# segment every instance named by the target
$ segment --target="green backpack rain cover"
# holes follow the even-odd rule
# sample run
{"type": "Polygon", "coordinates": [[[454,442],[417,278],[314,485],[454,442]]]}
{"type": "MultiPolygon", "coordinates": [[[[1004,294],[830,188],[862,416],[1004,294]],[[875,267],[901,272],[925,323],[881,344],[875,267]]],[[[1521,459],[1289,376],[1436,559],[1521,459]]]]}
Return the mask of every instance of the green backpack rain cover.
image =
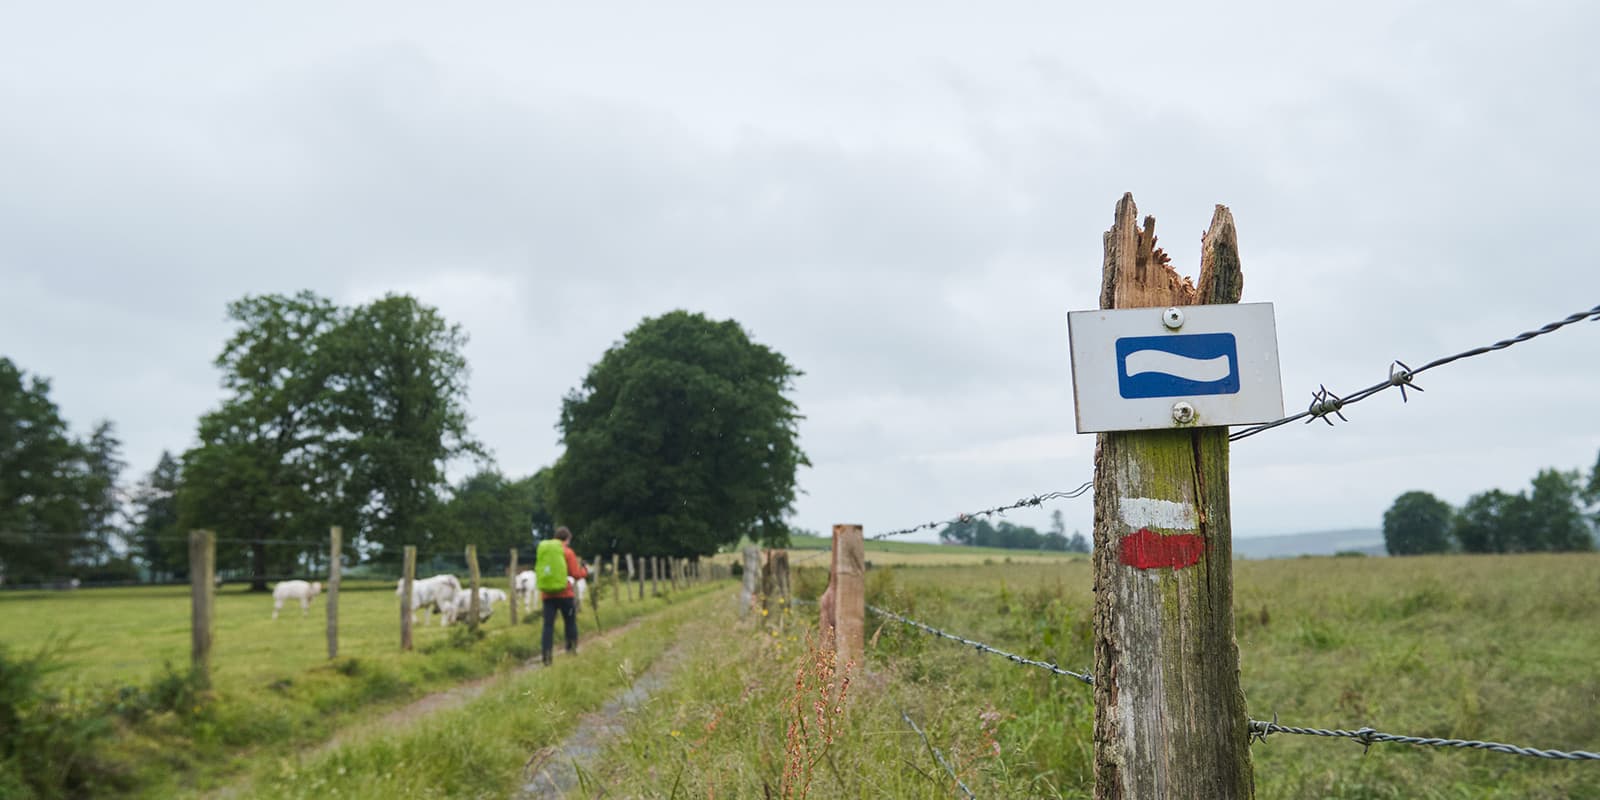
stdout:
{"type": "Polygon", "coordinates": [[[540,542],[537,547],[535,564],[536,586],[540,592],[555,593],[568,589],[568,574],[563,544],[560,540],[552,538],[540,542]]]}

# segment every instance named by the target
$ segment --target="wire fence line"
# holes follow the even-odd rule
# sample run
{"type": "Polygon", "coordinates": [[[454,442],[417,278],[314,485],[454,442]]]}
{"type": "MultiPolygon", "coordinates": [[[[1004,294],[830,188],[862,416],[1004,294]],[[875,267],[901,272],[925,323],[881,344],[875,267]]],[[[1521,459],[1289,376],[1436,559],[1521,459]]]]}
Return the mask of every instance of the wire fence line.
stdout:
{"type": "Polygon", "coordinates": [[[1272,722],[1249,720],[1250,735],[1256,740],[1263,741],[1269,734],[1282,733],[1330,737],[1350,738],[1368,747],[1375,743],[1390,742],[1426,746],[1472,749],[1523,756],[1562,760],[1600,760],[1600,753],[1584,751],[1566,751],[1527,747],[1486,741],[1410,736],[1379,732],[1369,727],[1365,727],[1355,730],[1309,728],[1278,725],[1275,716],[1272,722]]]}
{"type": "Polygon", "coordinates": [[[903,719],[919,736],[924,744],[933,755],[938,763],[945,769],[969,800],[975,800],[975,795],[957,775],[956,771],[946,760],[938,749],[932,745],[926,734],[910,717],[903,708],[898,708],[903,719]]]}
{"type": "MultiPolygon", "coordinates": [[[[1425,746],[1480,750],[1521,756],[1560,760],[1600,760],[1600,754],[1587,751],[1569,751],[1521,746],[1485,741],[1412,736],[1379,732],[1369,727],[1353,730],[1311,728],[1280,725],[1275,714],[1272,721],[1247,720],[1249,733],[1254,741],[1264,741],[1268,735],[1282,733],[1354,739],[1369,748],[1372,744],[1389,742],[1425,746]]],[[[934,636],[957,642],[984,653],[1002,657],[1018,665],[1036,667],[1061,676],[1071,677],[1086,685],[1094,685],[1094,676],[1064,669],[1052,663],[1026,658],[966,637],[950,633],[926,624],[869,604],[865,607],[870,611],[896,620],[934,636]]]]}
{"type": "Polygon", "coordinates": [[[1054,674],[1073,678],[1091,686],[1094,680],[1092,675],[1065,669],[1053,663],[1031,659],[965,637],[950,633],[890,611],[868,604],[866,608],[874,613],[890,618],[935,636],[960,643],[981,652],[999,656],[1019,665],[1035,667],[1046,670],[1054,674]]]}
{"type": "Polygon", "coordinates": [[[1348,422],[1342,414],[1341,409],[1391,388],[1400,388],[1403,402],[1407,400],[1406,390],[1424,391],[1413,383],[1415,377],[1427,371],[1464,359],[1503,349],[1558,330],[1569,325],[1589,319],[1600,321],[1600,304],[1587,310],[1576,312],[1564,318],[1494,343],[1438,358],[1414,369],[1397,359],[1390,364],[1388,377],[1382,381],[1342,397],[1327,389],[1325,383],[1312,393],[1312,399],[1306,410],[1271,422],[1248,427],[1230,434],[1229,441],[1236,441],[1303,419],[1308,423],[1315,419],[1321,419],[1331,425],[1330,414],[1348,422]]]}
{"type": "Polygon", "coordinates": [[[866,537],[868,541],[879,540],[926,530],[941,528],[953,524],[958,524],[1020,508],[1040,506],[1047,502],[1059,499],[1070,499],[1082,496],[1093,487],[1093,481],[1089,480],[1069,491],[1056,491],[1025,497],[1011,503],[969,513],[962,513],[953,519],[926,522],[905,528],[892,530],[866,537]]]}

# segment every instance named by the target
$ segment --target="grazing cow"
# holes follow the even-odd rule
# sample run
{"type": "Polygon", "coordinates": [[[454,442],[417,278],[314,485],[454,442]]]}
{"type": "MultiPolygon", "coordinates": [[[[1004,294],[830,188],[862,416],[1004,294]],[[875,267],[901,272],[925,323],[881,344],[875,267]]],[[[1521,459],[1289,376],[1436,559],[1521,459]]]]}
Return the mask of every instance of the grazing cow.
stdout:
{"type": "MultiPolygon", "coordinates": [[[[417,623],[417,609],[424,609],[424,624],[431,619],[432,612],[436,610],[441,614],[441,627],[455,621],[455,596],[463,591],[459,580],[451,574],[438,574],[425,579],[414,580],[411,607],[413,624],[417,623]]],[[[397,582],[397,598],[404,592],[404,578],[397,582]]]]}
{"type": "Polygon", "coordinates": [[[518,593],[521,599],[522,609],[531,611],[535,606],[535,602],[538,596],[538,592],[536,584],[536,576],[533,570],[523,570],[516,575],[514,581],[514,591],[518,593]]]}
{"type": "MultiPolygon", "coordinates": [[[[498,602],[507,602],[508,598],[505,591],[491,588],[479,587],[479,623],[487,621],[493,612],[493,603],[498,602]]],[[[467,622],[470,618],[471,590],[465,590],[456,594],[454,600],[455,622],[467,622]]]]}
{"type": "Polygon", "coordinates": [[[302,611],[302,617],[307,614],[312,599],[321,592],[321,582],[308,582],[301,580],[281,581],[275,586],[273,592],[274,606],[272,618],[277,619],[280,611],[286,601],[298,600],[302,611]]]}

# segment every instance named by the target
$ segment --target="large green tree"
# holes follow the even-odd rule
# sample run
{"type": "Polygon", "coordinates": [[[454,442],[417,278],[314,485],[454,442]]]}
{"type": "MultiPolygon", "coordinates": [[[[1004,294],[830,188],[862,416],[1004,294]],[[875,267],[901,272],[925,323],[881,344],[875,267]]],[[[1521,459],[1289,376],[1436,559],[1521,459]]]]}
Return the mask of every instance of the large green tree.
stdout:
{"type": "Polygon", "coordinates": [[[0,357],[0,577],[13,583],[63,579],[75,573],[74,566],[104,562],[109,556],[110,539],[116,531],[117,496],[116,484],[122,465],[118,455],[120,445],[109,422],[100,422],[86,440],[73,437],[50,396],[50,384],[45,378],[27,375],[8,358],[0,357]]]}
{"type": "Polygon", "coordinates": [[[340,310],[328,300],[305,291],[295,296],[269,295],[247,297],[228,305],[228,316],[237,327],[216,360],[227,395],[220,407],[204,415],[199,422],[199,445],[185,455],[179,503],[182,529],[209,528],[219,532],[218,569],[248,569],[253,589],[264,592],[269,576],[291,573],[308,546],[292,543],[311,540],[329,521],[348,518],[350,512],[342,488],[344,476],[336,457],[337,435],[330,378],[334,366],[325,345],[341,321],[340,310]]]}
{"type": "Polygon", "coordinates": [[[352,553],[361,539],[393,550],[404,544],[430,545],[422,521],[446,484],[442,465],[461,452],[481,450],[465,436],[465,336],[431,309],[406,296],[391,296],[347,310],[307,291],[294,296],[251,296],[229,305],[229,316],[238,326],[217,360],[228,397],[200,421],[200,445],[186,454],[179,505],[183,528],[208,527],[219,532],[219,568],[248,568],[253,588],[264,590],[269,576],[294,571],[304,553],[317,551],[329,525],[344,525],[352,553]]]}
{"type": "Polygon", "coordinates": [[[1449,504],[1426,492],[1410,491],[1399,496],[1383,517],[1383,531],[1386,548],[1390,555],[1409,555],[1448,552],[1451,546],[1450,535],[1453,511],[1449,504]]]}
{"type": "Polygon", "coordinates": [[[1529,532],[1531,540],[1527,549],[1562,552],[1594,550],[1595,545],[1591,530],[1580,503],[1583,486],[1578,472],[1553,469],[1540,470],[1532,482],[1532,491],[1529,497],[1529,532]]]}
{"type": "Polygon", "coordinates": [[[460,456],[484,456],[484,449],[468,434],[465,407],[468,373],[464,352],[467,338],[460,326],[449,323],[434,309],[404,295],[390,295],[354,309],[330,336],[330,355],[336,425],[342,434],[338,450],[365,537],[392,554],[424,533],[422,521],[439,500],[440,492],[446,485],[445,465],[460,456]]]}
{"type": "Polygon", "coordinates": [[[525,561],[531,561],[534,539],[552,535],[554,527],[545,496],[547,470],[516,480],[509,479],[494,469],[486,468],[463,479],[452,491],[448,500],[440,504],[429,516],[428,526],[433,533],[436,548],[447,551],[458,551],[467,544],[477,544],[480,559],[488,558],[495,564],[508,557],[509,548],[518,547],[525,561]]]}
{"type": "Polygon", "coordinates": [[[1526,494],[1509,494],[1496,489],[1472,495],[1463,505],[1454,521],[1453,534],[1462,551],[1473,553],[1495,553],[1518,552],[1527,549],[1525,535],[1529,525],[1529,503],[1526,494]]]}
{"type": "Polygon", "coordinates": [[[701,314],[677,311],[642,321],[592,367],[581,386],[564,399],[559,426],[565,448],[551,475],[552,502],[558,518],[598,552],[687,556],[711,553],[746,536],[767,544],[786,544],[798,467],[809,464],[797,441],[798,412],[786,394],[801,373],[780,353],[754,341],[735,320],[714,321],[701,314]]]}

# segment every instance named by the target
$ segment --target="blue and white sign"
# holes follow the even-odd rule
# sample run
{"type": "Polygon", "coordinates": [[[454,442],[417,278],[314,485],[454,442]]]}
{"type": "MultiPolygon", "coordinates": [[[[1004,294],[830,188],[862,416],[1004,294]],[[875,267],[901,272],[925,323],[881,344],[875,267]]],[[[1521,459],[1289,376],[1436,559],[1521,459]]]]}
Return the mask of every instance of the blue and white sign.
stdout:
{"type": "Polygon", "coordinates": [[[1068,317],[1078,432],[1249,424],[1269,421],[1283,417],[1274,317],[1271,303],[1070,312],[1068,317]]]}

